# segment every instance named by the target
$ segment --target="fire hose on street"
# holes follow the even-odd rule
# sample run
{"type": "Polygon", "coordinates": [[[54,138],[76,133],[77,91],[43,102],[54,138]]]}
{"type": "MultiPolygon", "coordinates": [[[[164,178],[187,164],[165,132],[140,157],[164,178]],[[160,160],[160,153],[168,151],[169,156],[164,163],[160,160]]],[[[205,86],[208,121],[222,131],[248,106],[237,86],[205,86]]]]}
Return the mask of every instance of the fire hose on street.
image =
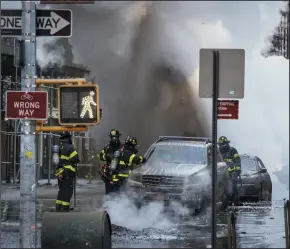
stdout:
{"type": "Polygon", "coordinates": [[[84,249],[88,248],[95,249],[111,249],[111,239],[112,231],[110,218],[107,212],[103,211],[98,212],[67,212],[69,213],[61,212],[58,213],[48,212],[44,214],[42,225],[41,240],[41,249],[47,249],[57,248],[66,249],[84,249]]]}
{"type": "Polygon", "coordinates": [[[233,212],[229,212],[231,213],[228,216],[228,248],[236,249],[237,248],[237,244],[236,229],[236,218],[233,212]]]}

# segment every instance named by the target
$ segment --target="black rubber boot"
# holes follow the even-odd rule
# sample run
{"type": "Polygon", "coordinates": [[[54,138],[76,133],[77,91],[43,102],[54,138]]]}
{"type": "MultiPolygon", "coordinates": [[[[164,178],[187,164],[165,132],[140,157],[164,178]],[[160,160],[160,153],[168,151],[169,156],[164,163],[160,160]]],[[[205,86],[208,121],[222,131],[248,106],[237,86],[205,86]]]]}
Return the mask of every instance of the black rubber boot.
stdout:
{"type": "Polygon", "coordinates": [[[65,205],[65,206],[62,207],[63,212],[69,212],[70,210],[70,206],[65,205]]]}
{"type": "Polygon", "coordinates": [[[56,207],[55,212],[62,212],[62,205],[58,204],[56,204],[56,207]]]}

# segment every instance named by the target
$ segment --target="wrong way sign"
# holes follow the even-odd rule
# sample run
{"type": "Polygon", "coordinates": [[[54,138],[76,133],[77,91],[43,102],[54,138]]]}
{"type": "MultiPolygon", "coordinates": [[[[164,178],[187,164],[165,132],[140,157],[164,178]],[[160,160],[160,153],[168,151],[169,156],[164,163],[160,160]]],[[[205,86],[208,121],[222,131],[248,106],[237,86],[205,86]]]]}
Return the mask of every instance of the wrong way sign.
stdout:
{"type": "Polygon", "coordinates": [[[47,106],[48,100],[48,93],[45,91],[28,92],[20,91],[6,91],[6,102],[5,119],[14,119],[37,120],[47,120],[48,116],[48,110],[47,106]]]}
{"type": "Polygon", "coordinates": [[[239,101],[237,100],[218,100],[218,119],[238,119],[239,117],[239,101]]]}
{"type": "MultiPolygon", "coordinates": [[[[37,17],[36,24],[37,29],[36,34],[38,36],[45,36],[66,37],[70,37],[72,34],[72,14],[71,10],[60,10],[42,9],[38,9],[36,12],[37,17]]],[[[4,37],[18,37],[22,36],[22,10],[14,9],[2,9],[1,12],[1,35],[4,37]]]]}

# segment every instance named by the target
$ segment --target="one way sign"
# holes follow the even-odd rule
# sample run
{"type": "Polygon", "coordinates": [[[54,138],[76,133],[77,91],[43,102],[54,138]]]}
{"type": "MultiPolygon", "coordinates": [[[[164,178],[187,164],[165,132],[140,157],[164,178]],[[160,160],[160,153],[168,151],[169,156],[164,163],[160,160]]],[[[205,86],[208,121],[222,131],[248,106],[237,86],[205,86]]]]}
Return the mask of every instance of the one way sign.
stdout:
{"type": "MultiPolygon", "coordinates": [[[[36,22],[37,29],[36,34],[38,36],[45,36],[66,37],[70,37],[72,34],[72,14],[71,10],[60,10],[42,9],[38,9],[36,12],[37,19],[36,22]]],[[[15,37],[22,36],[22,10],[9,9],[1,9],[1,33],[2,37],[15,37]]]]}

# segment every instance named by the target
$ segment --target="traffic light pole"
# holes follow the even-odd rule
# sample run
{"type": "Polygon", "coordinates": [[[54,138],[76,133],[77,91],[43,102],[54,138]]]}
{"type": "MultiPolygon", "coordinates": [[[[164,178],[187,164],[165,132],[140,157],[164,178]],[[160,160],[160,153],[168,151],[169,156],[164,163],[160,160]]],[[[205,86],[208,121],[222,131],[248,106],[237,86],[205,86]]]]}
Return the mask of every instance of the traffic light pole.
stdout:
{"type": "MultiPolygon", "coordinates": [[[[35,121],[27,121],[23,120],[22,125],[21,142],[20,155],[21,153],[20,164],[20,248],[36,248],[36,179],[36,150],[35,121]]],[[[24,65],[21,70],[21,91],[35,91],[36,67],[36,4],[32,1],[22,1],[22,42],[24,42],[24,65]]]]}

